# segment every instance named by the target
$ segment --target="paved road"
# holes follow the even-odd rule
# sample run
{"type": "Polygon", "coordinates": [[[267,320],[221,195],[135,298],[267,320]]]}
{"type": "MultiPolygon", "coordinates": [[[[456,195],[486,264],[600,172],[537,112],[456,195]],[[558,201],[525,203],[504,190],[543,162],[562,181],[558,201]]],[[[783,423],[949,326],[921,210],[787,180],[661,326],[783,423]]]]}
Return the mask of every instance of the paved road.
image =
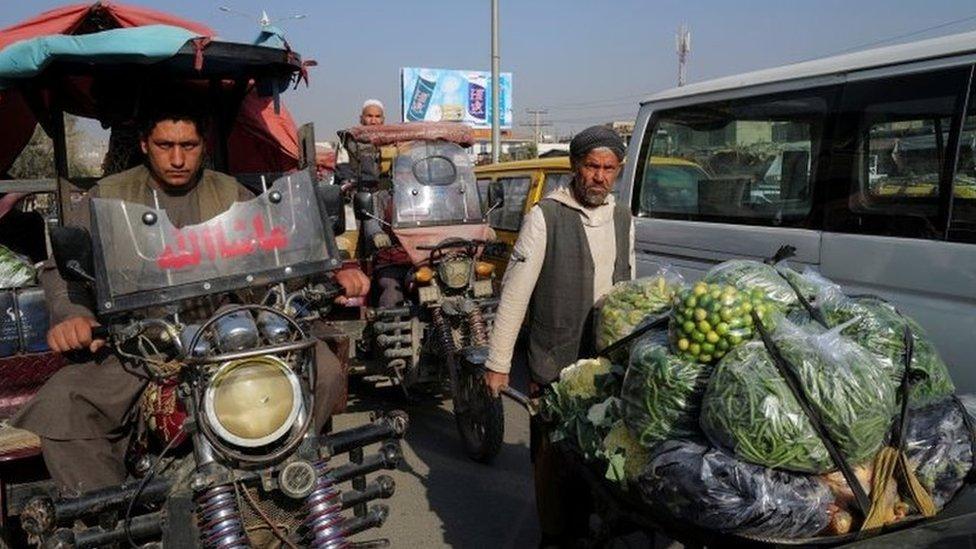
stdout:
{"type": "MultiPolygon", "coordinates": [[[[405,463],[401,470],[389,472],[397,484],[396,494],[387,502],[392,512],[384,528],[356,536],[359,541],[380,537],[388,537],[395,547],[415,548],[440,547],[534,547],[538,541],[531,470],[528,453],[528,415],[522,408],[505,398],[505,428],[504,447],[492,465],[474,463],[464,455],[455,427],[450,402],[433,399],[418,403],[407,403],[393,387],[374,387],[358,383],[350,387],[352,394],[348,413],[335,417],[334,426],[338,430],[367,422],[369,410],[401,408],[409,413],[411,424],[403,446],[405,463]]],[[[525,379],[516,379],[513,386],[525,390],[525,379]]]]}

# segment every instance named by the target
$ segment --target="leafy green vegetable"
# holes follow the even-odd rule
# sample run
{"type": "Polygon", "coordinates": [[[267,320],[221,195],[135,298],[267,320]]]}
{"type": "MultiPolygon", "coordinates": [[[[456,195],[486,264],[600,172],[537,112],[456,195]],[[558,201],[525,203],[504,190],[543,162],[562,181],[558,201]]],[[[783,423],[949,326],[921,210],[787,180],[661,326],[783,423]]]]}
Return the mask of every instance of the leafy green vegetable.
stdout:
{"type": "Polygon", "coordinates": [[[670,354],[667,348],[656,344],[649,338],[644,338],[631,345],[630,364],[624,378],[621,394],[625,421],[642,445],[650,447],[663,440],[688,437],[699,435],[698,420],[702,396],[713,367],[670,354]]]}
{"type": "Polygon", "coordinates": [[[601,450],[603,437],[619,415],[619,406],[615,404],[622,374],[621,368],[613,365],[606,359],[582,359],[563,369],[558,380],[552,384],[543,399],[543,405],[556,422],[553,432],[553,441],[568,439],[579,447],[584,456],[591,459],[597,456],[601,450]]]}
{"type": "MultiPolygon", "coordinates": [[[[752,342],[733,350],[718,364],[708,384],[702,404],[701,427],[713,442],[731,450],[741,459],[755,464],[809,473],[823,473],[835,467],[812,425],[777,369],[762,343],[752,342]]],[[[802,330],[782,318],[772,336],[785,358],[792,366],[809,401],[820,411],[826,429],[849,463],[860,463],[872,458],[882,444],[896,409],[895,389],[878,358],[835,332],[813,333],[802,330]]]]}
{"type": "Polygon", "coordinates": [[[663,312],[669,307],[673,295],[681,286],[681,277],[668,271],[663,271],[654,276],[617,283],[606,296],[599,310],[596,334],[596,349],[601,350],[629,334],[647,319],[663,312]]]}
{"type": "Polygon", "coordinates": [[[729,350],[753,337],[753,318],[751,313],[754,309],[761,321],[775,309],[772,303],[766,300],[758,289],[748,293],[740,291],[730,285],[708,284],[700,281],[692,287],[677,293],[674,298],[669,328],[672,349],[682,358],[707,364],[712,364],[722,358],[729,350]]]}

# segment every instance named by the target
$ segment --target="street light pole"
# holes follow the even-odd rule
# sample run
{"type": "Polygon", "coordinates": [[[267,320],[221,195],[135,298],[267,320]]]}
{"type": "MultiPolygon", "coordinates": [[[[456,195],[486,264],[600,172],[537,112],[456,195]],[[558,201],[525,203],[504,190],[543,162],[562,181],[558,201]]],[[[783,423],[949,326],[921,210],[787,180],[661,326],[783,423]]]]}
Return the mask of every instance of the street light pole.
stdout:
{"type": "Polygon", "coordinates": [[[491,133],[492,159],[493,163],[498,163],[500,158],[500,121],[499,102],[500,89],[499,80],[500,76],[499,71],[499,65],[498,28],[499,24],[498,19],[498,0],[491,0],[491,73],[492,85],[491,89],[492,99],[491,110],[492,108],[491,133]]]}

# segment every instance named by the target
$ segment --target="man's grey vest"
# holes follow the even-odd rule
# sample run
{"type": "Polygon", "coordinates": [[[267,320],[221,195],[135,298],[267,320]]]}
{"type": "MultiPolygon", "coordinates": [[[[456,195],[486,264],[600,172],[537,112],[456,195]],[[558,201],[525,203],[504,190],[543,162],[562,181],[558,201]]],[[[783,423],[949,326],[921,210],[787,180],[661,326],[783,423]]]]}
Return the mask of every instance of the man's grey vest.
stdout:
{"type": "MultiPolygon", "coordinates": [[[[547,384],[555,380],[562,369],[584,356],[592,356],[593,347],[592,326],[594,264],[580,214],[577,210],[552,199],[543,199],[538,204],[544,215],[546,226],[546,252],[544,261],[529,304],[528,359],[533,382],[547,384]]],[[[631,278],[630,252],[630,213],[624,205],[616,204],[613,215],[616,255],[612,279],[614,284],[631,278]]]]}

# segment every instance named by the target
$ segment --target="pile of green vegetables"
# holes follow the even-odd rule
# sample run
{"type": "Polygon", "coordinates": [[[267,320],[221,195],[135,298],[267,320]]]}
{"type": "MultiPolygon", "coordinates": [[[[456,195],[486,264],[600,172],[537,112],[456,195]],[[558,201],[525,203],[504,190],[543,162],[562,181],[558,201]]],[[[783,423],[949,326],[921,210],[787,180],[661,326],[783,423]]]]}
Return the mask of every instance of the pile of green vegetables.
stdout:
{"type": "MultiPolygon", "coordinates": [[[[596,347],[601,350],[644,326],[649,319],[667,315],[667,328],[657,326],[607,359],[583,359],[564,369],[543,400],[556,423],[552,439],[566,441],[586,459],[605,464],[607,478],[637,491],[650,504],[689,511],[674,515],[715,531],[715,516],[731,517],[720,531],[816,536],[829,516],[834,529],[852,497],[843,479],[844,494],[823,479],[838,469],[800,400],[814,410],[832,444],[855,470],[867,469],[891,433],[900,406],[898,395],[904,373],[905,329],[914,336],[911,366],[922,379],[912,386],[909,403],[913,408],[945,406],[954,389],[946,366],[920,325],[880,299],[845,296],[837,285],[808,270],[800,273],[785,266],[738,260],[719,264],[690,287],[663,273],[616,286],[605,300],[596,325],[596,347]],[[798,385],[799,400],[773,358],[777,353],[798,385]],[[706,469],[718,463],[736,474],[729,478],[706,469]],[[752,511],[731,514],[728,502],[740,502],[752,511]],[[772,489],[779,498],[775,505],[763,505],[772,489]],[[665,471],[682,471],[682,479],[660,476],[665,471]],[[768,333],[765,343],[758,332],[768,333]]],[[[924,456],[926,463],[916,464],[923,484],[936,495],[940,506],[953,496],[974,457],[961,434],[954,434],[911,449],[910,458],[924,456]],[[956,453],[942,451],[952,443],[956,453]]],[[[912,436],[927,432],[913,424],[912,436]]]]}
{"type": "MultiPolygon", "coordinates": [[[[761,342],[752,342],[734,350],[717,365],[703,397],[700,422],[702,428],[712,441],[748,462],[768,467],[808,473],[823,473],[836,468],[816,431],[761,342]]],[[[803,394],[819,412],[826,430],[849,463],[861,463],[870,459],[880,448],[896,411],[896,387],[887,381],[887,373],[877,357],[854,343],[832,332],[815,333],[796,327],[784,319],[778,323],[772,339],[796,374],[803,394]]]]}
{"type": "Polygon", "coordinates": [[[36,276],[36,271],[27,258],[15,253],[6,247],[0,244],[0,288],[14,288],[28,286],[33,284],[36,276]]]}

